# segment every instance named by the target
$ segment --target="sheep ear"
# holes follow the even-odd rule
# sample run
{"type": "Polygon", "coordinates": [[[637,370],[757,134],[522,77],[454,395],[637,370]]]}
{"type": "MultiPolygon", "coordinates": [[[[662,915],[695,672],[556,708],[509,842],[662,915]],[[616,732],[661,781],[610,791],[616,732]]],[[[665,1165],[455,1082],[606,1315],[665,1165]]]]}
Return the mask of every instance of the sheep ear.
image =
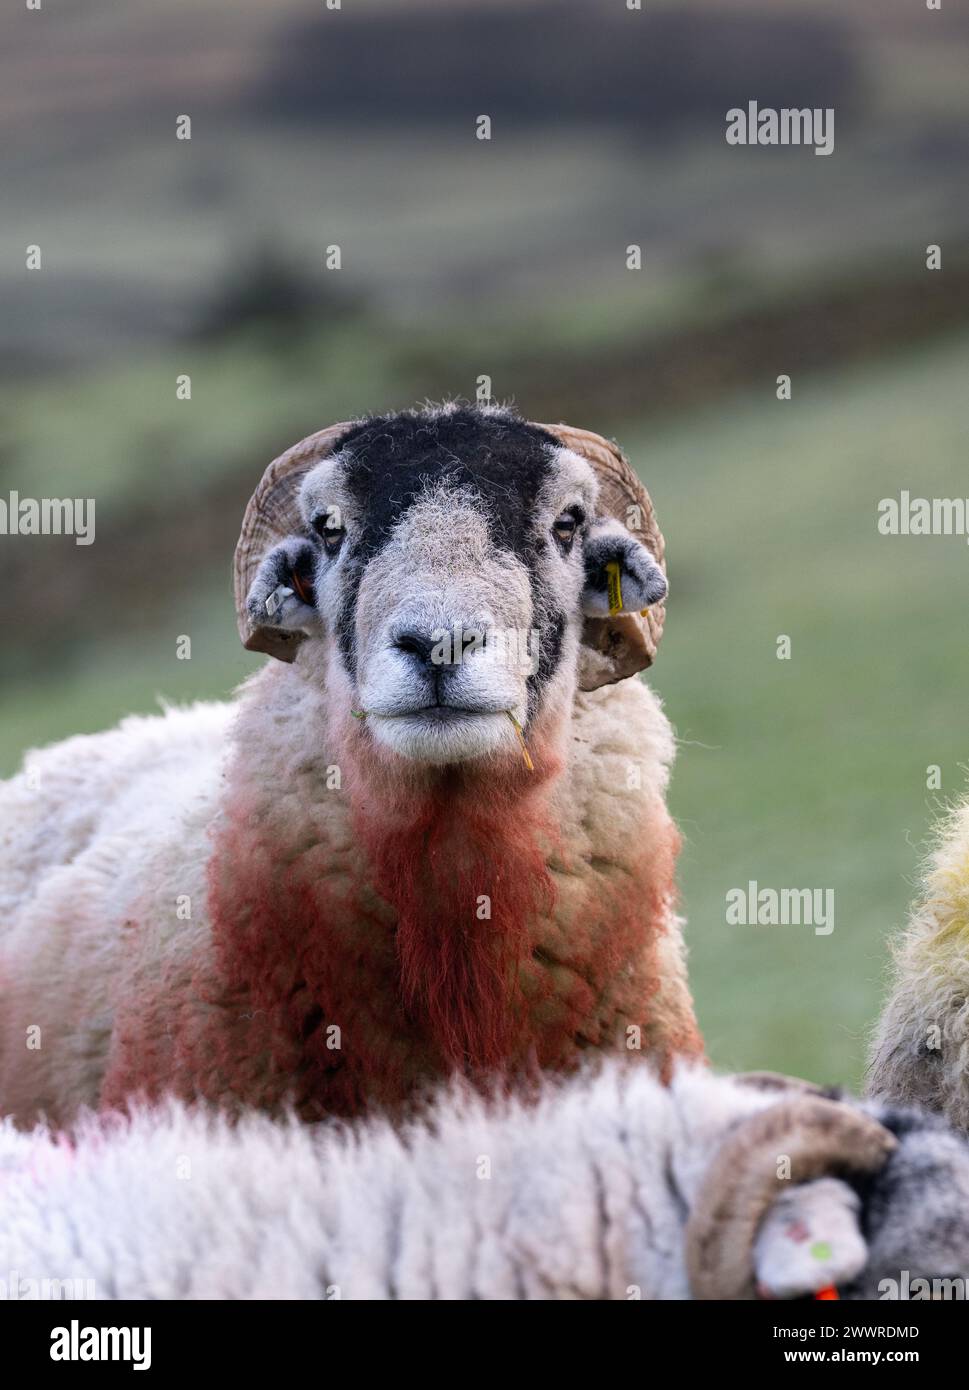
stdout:
{"type": "Polygon", "coordinates": [[[666,577],[648,548],[636,539],[617,519],[605,518],[596,521],[588,533],[583,548],[586,576],[582,597],[582,611],[586,617],[597,618],[640,613],[665,599],[668,589],[666,577]]]}
{"type": "MultiPolygon", "coordinates": [[[[616,443],[590,431],[559,424],[537,425],[554,437],[560,444],[586,460],[593,468],[599,487],[597,510],[598,519],[614,518],[645,542],[653,559],[665,570],[666,545],[648,491],[616,443]]],[[[663,632],[665,616],[664,603],[656,602],[643,617],[642,610],[606,616],[586,614],[582,632],[578,672],[578,689],[588,691],[627,679],[647,669],[654,662],[663,632]]]]}
{"type": "Polygon", "coordinates": [[[246,599],[247,614],[253,630],[270,628],[285,633],[306,633],[316,630],[319,621],[314,602],[314,580],[318,551],[307,538],[289,537],[272,547],[260,562],[246,599]]]}
{"type": "Polygon", "coordinates": [[[840,1179],[822,1178],[790,1188],[774,1201],[764,1218],[754,1245],[754,1262],[758,1294],[763,1298],[784,1299],[809,1296],[853,1282],[866,1266],[868,1250],[860,1228],[860,1201],[854,1190],[840,1179]]]}

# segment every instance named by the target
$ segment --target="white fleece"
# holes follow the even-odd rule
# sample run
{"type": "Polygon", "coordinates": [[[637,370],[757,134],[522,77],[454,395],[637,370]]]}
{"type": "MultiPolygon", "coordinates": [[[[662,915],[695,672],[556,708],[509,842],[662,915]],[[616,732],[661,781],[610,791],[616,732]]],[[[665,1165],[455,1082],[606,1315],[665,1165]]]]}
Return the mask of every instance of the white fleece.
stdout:
{"type": "Polygon", "coordinates": [[[683,1250],[684,1221],[708,1162],[728,1126],[778,1099],[696,1068],[682,1067],[667,1090],[643,1063],[610,1063],[596,1074],[545,1085],[537,1104],[486,1101],[453,1085],[439,1094],[423,1119],[397,1130],[381,1119],[350,1126],[284,1124],[250,1112],[234,1128],[222,1117],[172,1104],[122,1120],[85,1119],[71,1144],[40,1129],[28,1136],[0,1123],[0,1279],[15,1271],[25,1291],[68,1279],[96,1298],[591,1299],[676,1299],[689,1297],[683,1250]]]}
{"type": "Polygon", "coordinates": [[[158,958],[164,938],[177,934],[186,952],[205,945],[205,868],[208,856],[208,829],[217,814],[227,730],[234,712],[230,705],[200,705],[167,711],[160,717],[129,717],[110,732],[73,738],[27,755],[23,771],[0,788],[0,1111],[31,1119],[45,1114],[60,1124],[82,1106],[97,1106],[122,979],[126,937],[139,933],[139,954],[158,958]],[[193,919],[181,920],[176,899],[189,894],[193,919]]]}
{"type": "MultiPolygon", "coordinates": [[[[156,1051],[196,1033],[202,1020],[220,1019],[229,1050],[250,1058],[255,1089],[240,1099],[270,1106],[286,1089],[255,1031],[260,1024],[237,995],[226,994],[215,967],[207,898],[212,837],[228,797],[238,794],[260,798],[253,812],[271,829],[282,861],[305,849],[310,832],[327,846],[322,871],[336,881],[359,869],[361,852],[350,825],[347,797],[328,788],[327,769],[342,759],[328,720],[325,675],[309,642],[292,667],[271,663],[246,682],[236,703],[168,710],[161,716],[129,718],[109,733],[78,737],[27,755],[23,772],[0,786],[0,1112],[29,1125],[45,1117],[63,1126],[84,1106],[98,1108],[117,1042],[119,1013],[137,1014],[154,999],[156,1051]],[[226,783],[226,764],[233,749],[244,751],[241,789],[226,783]]],[[[637,679],[575,697],[568,719],[567,765],[555,788],[556,815],[574,862],[549,861],[559,897],[545,938],[566,935],[578,906],[594,899],[632,856],[674,834],[664,802],[674,739],[657,697],[637,679]]],[[[659,1050],[668,1037],[696,1037],[680,928],[670,905],[657,952],[659,988],[650,1003],[652,1031],[642,1045],[659,1050]]],[[[217,1100],[217,1075],[196,1092],[217,1100]]]]}

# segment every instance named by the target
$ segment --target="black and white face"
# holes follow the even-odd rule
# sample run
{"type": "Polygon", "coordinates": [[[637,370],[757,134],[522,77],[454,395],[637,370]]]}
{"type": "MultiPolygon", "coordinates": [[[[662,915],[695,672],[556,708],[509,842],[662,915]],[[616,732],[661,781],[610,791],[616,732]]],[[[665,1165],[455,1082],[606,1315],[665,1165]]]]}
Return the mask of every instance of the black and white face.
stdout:
{"type": "Polygon", "coordinates": [[[619,566],[625,610],[639,610],[665,597],[666,579],[647,550],[618,522],[596,520],[598,483],[589,462],[561,446],[554,437],[504,411],[457,409],[399,415],[367,422],[349,431],[337,451],[307,474],[299,498],[306,536],[285,542],[264,559],[249,599],[253,617],[295,568],[303,589],[279,599],[272,623],[317,634],[330,646],[330,672],[339,671],[350,707],[364,714],[374,740],[400,757],[433,763],[460,761],[518,747],[513,720],[523,727],[574,692],[583,616],[609,613],[607,565],[619,566]]]}

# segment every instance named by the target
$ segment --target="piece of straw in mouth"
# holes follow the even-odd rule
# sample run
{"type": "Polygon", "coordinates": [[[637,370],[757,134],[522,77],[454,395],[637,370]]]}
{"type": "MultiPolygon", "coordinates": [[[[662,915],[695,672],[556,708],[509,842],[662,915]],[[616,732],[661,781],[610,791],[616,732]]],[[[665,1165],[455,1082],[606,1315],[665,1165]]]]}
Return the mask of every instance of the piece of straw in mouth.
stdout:
{"type": "Polygon", "coordinates": [[[526,767],[530,772],[534,772],[534,765],[527,746],[523,730],[521,725],[511,710],[507,710],[506,714],[515,729],[521,748],[524,761],[526,767]]]}

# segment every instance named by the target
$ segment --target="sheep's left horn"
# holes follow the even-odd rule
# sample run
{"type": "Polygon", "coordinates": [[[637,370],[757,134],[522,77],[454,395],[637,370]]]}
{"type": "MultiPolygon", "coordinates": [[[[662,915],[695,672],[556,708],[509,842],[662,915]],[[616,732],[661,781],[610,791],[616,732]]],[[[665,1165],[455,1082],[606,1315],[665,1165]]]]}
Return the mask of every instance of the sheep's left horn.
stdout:
{"type": "Polygon", "coordinates": [[[298,506],[300,484],[304,476],[333,450],[339,439],[352,428],[352,422],[343,422],[314,433],[286,450],[267,467],[247,506],[234,558],[234,592],[238,630],[244,646],[251,651],[264,652],[286,662],[292,662],[304,634],[298,631],[287,631],[267,625],[254,625],[248,613],[246,600],[261,560],[276,543],[288,536],[300,534],[305,527],[298,506]]]}
{"type": "MultiPolygon", "coordinates": [[[[622,522],[650,551],[660,568],[665,571],[665,540],[657,522],[649,493],[617,445],[595,433],[561,424],[536,426],[559,439],[565,447],[584,457],[592,464],[599,482],[599,503],[601,512],[622,522]]],[[[583,630],[579,683],[581,689],[589,690],[624,679],[647,668],[655,658],[665,621],[665,604],[661,602],[652,606],[645,615],[628,614],[586,619],[583,630]]]]}
{"type": "Polygon", "coordinates": [[[715,1154],[705,1174],[688,1219],[686,1231],[686,1262],[691,1288],[696,1299],[743,1299],[756,1297],[753,1248],[759,1226],[773,1200],[792,1184],[800,1184],[822,1176],[874,1173],[882,1167],[897,1144],[893,1136],[871,1117],[845,1104],[809,1094],[795,1094],[741,1122],[715,1154]]]}

